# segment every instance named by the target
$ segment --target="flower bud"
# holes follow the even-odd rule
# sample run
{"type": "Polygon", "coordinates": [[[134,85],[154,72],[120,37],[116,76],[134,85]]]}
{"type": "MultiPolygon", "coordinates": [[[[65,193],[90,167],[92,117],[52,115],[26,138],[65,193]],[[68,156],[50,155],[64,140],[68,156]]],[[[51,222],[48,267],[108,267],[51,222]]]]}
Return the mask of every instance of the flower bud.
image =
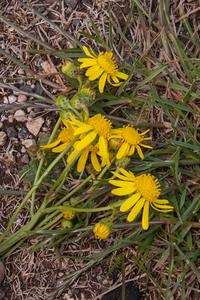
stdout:
{"type": "Polygon", "coordinates": [[[68,111],[62,110],[59,112],[61,118],[63,119],[70,120],[70,117],[74,114],[68,111]]]}
{"type": "Polygon", "coordinates": [[[111,138],[108,143],[109,149],[117,152],[119,149],[123,142],[123,140],[121,139],[115,138],[111,138]]]}
{"type": "Polygon", "coordinates": [[[79,67],[74,64],[73,62],[67,61],[65,65],[62,66],[62,72],[66,75],[72,78],[77,78],[79,75],[79,67]]]}
{"type": "Polygon", "coordinates": [[[106,239],[109,235],[111,231],[113,223],[108,218],[104,218],[106,219],[102,219],[99,223],[98,222],[95,226],[93,231],[95,235],[95,238],[98,239],[106,239]]]}
{"type": "Polygon", "coordinates": [[[64,229],[69,228],[69,229],[73,227],[73,223],[71,221],[64,219],[62,219],[61,224],[62,228],[64,229]]]}
{"type": "Polygon", "coordinates": [[[69,107],[69,101],[66,96],[62,95],[59,95],[56,100],[56,106],[63,109],[67,110],[69,107]]]}
{"type": "Polygon", "coordinates": [[[95,92],[94,90],[90,90],[90,88],[83,88],[71,99],[71,105],[76,109],[81,110],[79,109],[84,109],[84,107],[88,107],[90,102],[91,101],[95,99],[95,92]]]}
{"type": "Polygon", "coordinates": [[[121,157],[120,159],[116,159],[115,164],[116,166],[120,168],[124,168],[129,164],[131,160],[130,157],[126,156],[127,157],[121,157]]]}
{"type": "Polygon", "coordinates": [[[74,219],[75,215],[76,217],[76,212],[72,210],[64,209],[62,212],[63,217],[68,220],[70,220],[74,219]]]}
{"type": "Polygon", "coordinates": [[[43,155],[42,151],[39,145],[32,145],[34,146],[30,146],[27,150],[27,151],[29,155],[32,159],[40,159],[44,156],[43,155]]]}

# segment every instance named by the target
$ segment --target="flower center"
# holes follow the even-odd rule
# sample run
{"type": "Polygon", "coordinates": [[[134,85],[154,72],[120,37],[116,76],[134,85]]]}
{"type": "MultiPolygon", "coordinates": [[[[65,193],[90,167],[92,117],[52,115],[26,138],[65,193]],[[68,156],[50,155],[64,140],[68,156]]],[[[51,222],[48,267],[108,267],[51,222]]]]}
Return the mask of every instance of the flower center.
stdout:
{"type": "Polygon", "coordinates": [[[137,192],[141,194],[147,201],[153,202],[159,197],[161,188],[160,190],[159,188],[160,186],[156,179],[155,181],[154,178],[154,176],[149,175],[151,174],[145,175],[147,174],[143,174],[135,178],[135,184],[137,192]]]}
{"type": "Polygon", "coordinates": [[[106,72],[111,75],[114,75],[116,71],[118,68],[119,67],[115,64],[115,60],[112,57],[110,51],[109,53],[107,52],[105,53],[101,52],[98,56],[98,62],[101,68],[106,72]]]}
{"type": "Polygon", "coordinates": [[[91,125],[92,126],[94,131],[100,136],[102,136],[106,139],[110,139],[109,138],[111,135],[111,129],[112,125],[110,121],[103,116],[100,115],[102,114],[98,114],[88,120],[89,125],[91,125]]]}
{"type": "Polygon", "coordinates": [[[96,146],[90,145],[86,147],[88,150],[88,151],[92,152],[96,152],[95,153],[99,151],[99,148],[96,146]]]}
{"type": "Polygon", "coordinates": [[[105,225],[101,225],[97,224],[94,230],[96,240],[97,239],[103,239],[107,238],[110,232],[109,228],[106,226],[105,225]]]}
{"type": "Polygon", "coordinates": [[[58,137],[59,140],[61,140],[61,142],[66,143],[70,143],[71,141],[70,137],[69,136],[68,131],[65,127],[60,133],[58,137]]]}
{"type": "Polygon", "coordinates": [[[138,132],[138,130],[135,130],[132,126],[131,128],[128,124],[128,126],[124,127],[126,126],[123,127],[122,136],[125,141],[132,145],[134,145],[134,146],[139,144],[143,139],[143,137],[138,132]]]}

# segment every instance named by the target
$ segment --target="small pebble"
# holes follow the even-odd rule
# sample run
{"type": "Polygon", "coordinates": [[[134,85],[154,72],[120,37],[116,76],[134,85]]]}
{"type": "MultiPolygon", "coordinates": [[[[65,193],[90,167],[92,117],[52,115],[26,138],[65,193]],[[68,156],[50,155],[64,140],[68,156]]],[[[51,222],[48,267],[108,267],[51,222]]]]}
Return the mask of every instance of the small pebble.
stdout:
{"type": "Polygon", "coordinates": [[[26,149],[24,146],[22,146],[21,151],[21,153],[26,153],[27,150],[26,149]]]}
{"type": "Polygon", "coordinates": [[[17,110],[14,115],[14,117],[18,122],[22,122],[26,120],[27,118],[25,112],[22,110],[17,110]]]}
{"type": "Polygon", "coordinates": [[[23,69],[21,68],[18,70],[18,74],[23,75],[25,73],[23,69]]]}
{"type": "Polygon", "coordinates": [[[29,158],[28,154],[26,154],[21,158],[21,162],[27,164],[29,163],[29,158]]]}
{"type": "Polygon", "coordinates": [[[17,97],[13,95],[9,96],[8,97],[9,104],[11,104],[17,101],[17,97]]]}
{"type": "Polygon", "coordinates": [[[3,98],[3,102],[4,104],[8,104],[9,103],[8,98],[9,97],[4,96],[3,98]]]}
{"type": "Polygon", "coordinates": [[[28,138],[29,136],[29,132],[24,126],[23,128],[19,128],[18,131],[18,137],[20,140],[24,140],[28,138]]]}
{"type": "Polygon", "coordinates": [[[18,98],[18,102],[26,102],[27,100],[27,96],[22,94],[19,94],[18,98]]]}
{"type": "Polygon", "coordinates": [[[3,123],[1,121],[0,123],[0,129],[4,128],[3,127],[3,123]]]}
{"type": "Polygon", "coordinates": [[[31,122],[26,123],[26,126],[30,133],[31,132],[34,136],[38,136],[37,135],[39,132],[44,122],[44,118],[40,117],[31,122]]]}
{"type": "Polygon", "coordinates": [[[30,85],[24,85],[20,87],[20,91],[21,90],[27,93],[32,93],[32,89],[30,85]]]}
{"type": "Polygon", "coordinates": [[[29,139],[25,140],[21,143],[27,148],[28,148],[32,146],[35,146],[36,145],[36,141],[32,139],[29,139]]]}
{"type": "Polygon", "coordinates": [[[0,134],[0,146],[4,146],[6,144],[7,136],[5,132],[1,131],[0,134]]]}
{"type": "Polygon", "coordinates": [[[43,91],[44,91],[42,87],[40,86],[42,85],[36,85],[34,89],[34,93],[38,95],[42,95],[43,91]]]}
{"type": "Polygon", "coordinates": [[[13,127],[8,127],[6,131],[7,132],[7,136],[10,138],[14,138],[12,137],[16,138],[18,133],[17,134],[17,130],[12,126],[13,127]]]}

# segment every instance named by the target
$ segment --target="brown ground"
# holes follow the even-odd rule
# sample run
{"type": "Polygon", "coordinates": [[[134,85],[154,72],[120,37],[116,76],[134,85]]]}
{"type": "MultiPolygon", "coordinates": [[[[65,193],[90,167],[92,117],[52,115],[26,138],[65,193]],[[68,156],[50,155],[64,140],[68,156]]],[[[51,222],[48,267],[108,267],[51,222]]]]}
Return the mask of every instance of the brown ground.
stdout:
{"type": "MultiPolygon", "coordinates": [[[[5,260],[6,272],[6,277],[0,289],[0,299],[11,300],[35,300],[44,299],[58,284],[58,280],[64,276],[82,267],[85,263],[77,259],[69,259],[64,256],[71,255],[78,256],[80,251],[80,244],[74,242],[66,246],[62,245],[60,250],[63,257],[62,268],[59,268],[59,261],[52,249],[45,250],[50,243],[31,254],[30,252],[41,239],[37,238],[26,242],[23,246],[18,248],[5,260]]],[[[65,0],[31,0],[34,7],[50,19],[56,21],[59,26],[72,34],[84,44],[88,45],[88,39],[78,32],[83,31],[95,35],[88,18],[93,20],[107,43],[109,20],[107,0],[97,0],[79,1],[75,8],[65,5],[65,0]]],[[[113,286],[120,284],[122,280],[121,268],[117,268],[102,284],[101,280],[109,270],[109,263],[103,263],[93,268],[88,270],[83,274],[60,296],[55,299],[72,300],[84,300],[95,299],[113,286]]],[[[15,0],[1,0],[0,7],[3,16],[22,28],[43,40],[56,49],[70,48],[70,44],[62,35],[28,11],[15,0]]],[[[22,184],[17,173],[30,159],[20,139],[16,136],[7,139],[6,144],[0,148],[0,189],[20,191],[27,191],[30,186],[22,184]]],[[[0,26],[0,47],[17,58],[38,74],[44,72],[41,63],[48,60],[46,56],[27,53],[21,50],[28,49],[43,49],[35,43],[18,33],[11,27],[1,21],[0,26]]],[[[141,272],[138,275],[138,268],[133,262],[132,257],[136,257],[137,247],[129,246],[125,252],[125,270],[126,280],[133,280],[141,293],[144,299],[159,299],[159,291],[153,282],[147,278],[146,274],[141,272]]],[[[0,217],[1,231],[5,229],[13,212],[22,200],[20,196],[1,196],[1,213],[0,217]]],[[[124,29],[130,8],[129,0],[111,1],[113,15],[113,19],[120,28],[124,29]]],[[[35,118],[42,115],[45,120],[40,132],[51,132],[58,116],[55,111],[32,109],[32,116],[30,111],[24,110],[27,118],[35,118]]],[[[111,245],[111,242],[98,242],[92,235],[84,239],[82,251],[83,255],[88,258],[93,254],[104,250],[111,245]]],[[[19,67],[1,54],[0,59],[0,77],[20,77],[19,67]]],[[[150,272],[158,282],[161,277],[166,280],[168,272],[168,267],[166,262],[162,266],[162,273],[159,268],[154,268],[160,257],[157,252],[152,251],[150,261],[146,263],[146,267],[151,266],[150,272]]],[[[2,130],[7,133],[8,128],[13,126],[19,132],[19,128],[24,128],[26,121],[20,123],[13,118],[14,112],[10,111],[1,114],[2,130]]],[[[129,30],[128,35],[133,42],[142,41],[141,31],[136,30],[138,22],[137,12],[134,8],[133,18],[131,22],[132,26],[129,30]]],[[[15,221],[12,229],[13,233],[30,219],[26,206],[15,221]]],[[[3,97],[13,95],[12,90],[0,88],[0,102],[3,103],[3,97]]],[[[200,297],[188,289],[184,300],[192,299],[196,300],[200,297]]],[[[188,279],[188,284],[198,288],[193,272],[188,279]]],[[[52,57],[53,64],[58,67],[62,65],[62,60],[52,57]]],[[[153,15],[157,1],[150,1],[153,15]]],[[[58,91],[49,87],[52,94],[56,95],[58,91]]],[[[35,137],[29,133],[28,138],[37,140],[38,136],[35,137]]],[[[95,42],[89,41],[93,48],[97,50],[95,42]]],[[[29,81],[29,86],[36,85],[36,81],[29,81]]],[[[181,290],[174,299],[180,299],[181,290]]],[[[119,38],[115,31],[114,40],[119,38]]],[[[36,201],[39,205],[41,199],[38,197],[36,201]]],[[[180,274],[172,280],[176,281],[180,274]]],[[[20,88],[20,82],[15,85],[20,88]]],[[[141,1],[145,8],[145,2],[141,1]]],[[[56,81],[55,77],[50,79],[56,81]]],[[[153,117],[149,114],[148,118],[153,117]]],[[[169,121],[166,117],[165,121],[169,121]]]]}

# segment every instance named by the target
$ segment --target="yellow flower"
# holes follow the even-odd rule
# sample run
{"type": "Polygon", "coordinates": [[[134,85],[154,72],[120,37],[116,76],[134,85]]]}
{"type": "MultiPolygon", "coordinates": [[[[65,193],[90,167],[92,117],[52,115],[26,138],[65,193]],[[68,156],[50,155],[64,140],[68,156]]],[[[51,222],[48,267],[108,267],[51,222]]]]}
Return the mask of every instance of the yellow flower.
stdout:
{"type": "Polygon", "coordinates": [[[112,130],[112,134],[111,138],[117,138],[123,140],[122,144],[119,149],[117,153],[116,158],[119,159],[124,156],[130,156],[134,154],[136,148],[139,155],[143,160],[144,156],[140,147],[141,146],[152,149],[152,147],[141,143],[142,141],[151,139],[151,137],[147,138],[144,138],[144,136],[149,130],[146,131],[142,133],[138,133],[138,128],[136,131],[133,127],[133,126],[127,125],[129,126],[123,126],[123,128],[115,129],[112,130]]]}
{"type": "Polygon", "coordinates": [[[98,141],[99,150],[99,154],[107,164],[109,167],[110,163],[108,149],[108,139],[110,138],[111,134],[111,130],[112,124],[110,121],[100,114],[98,114],[88,119],[87,123],[82,122],[77,120],[73,117],[71,117],[72,122],[71,123],[79,128],[75,130],[74,134],[77,135],[85,133],[86,135],[82,140],[76,143],[75,148],[78,151],[84,149],[93,143],[97,143],[98,141]]]}
{"type": "Polygon", "coordinates": [[[154,180],[154,176],[143,174],[137,177],[134,176],[132,172],[125,170],[121,168],[119,170],[123,175],[119,174],[115,172],[112,172],[115,176],[123,180],[111,180],[108,182],[120,188],[112,190],[112,193],[119,196],[125,195],[132,194],[120,207],[120,211],[123,212],[128,211],[131,207],[132,209],[127,218],[128,221],[131,222],[134,220],[143,207],[142,225],[144,230],[147,230],[149,226],[149,204],[156,210],[162,212],[168,212],[173,210],[173,207],[169,205],[164,205],[169,203],[169,201],[165,199],[158,199],[160,192],[158,180],[154,180]]]}
{"type": "Polygon", "coordinates": [[[89,58],[81,58],[77,60],[82,63],[80,69],[88,67],[91,67],[86,71],[85,75],[88,76],[90,81],[94,80],[101,76],[99,80],[99,89],[100,93],[103,93],[106,80],[107,79],[110,84],[114,86],[118,86],[122,84],[122,82],[119,82],[118,78],[120,78],[126,80],[128,77],[128,75],[122,72],[118,72],[118,67],[115,60],[114,60],[112,52],[104,52],[106,53],[101,52],[98,56],[94,53],[92,49],[90,47],[90,51],[84,46],[83,45],[83,49],[85,53],[89,58]],[[110,78],[112,79],[114,83],[111,83],[110,78]]]}
{"type": "Polygon", "coordinates": [[[104,219],[99,222],[99,223],[95,225],[93,232],[95,233],[95,238],[98,239],[106,239],[109,235],[111,231],[113,223],[107,219],[104,219]]]}
{"type": "MultiPolygon", "coordinates": [[[[77,171],[81,173],[85,166],[90,152],[91,152],[91,162],[95,170],[99,172],[101,171],[101,167],[98,160],[97,155],[99,151],[99,149],[98,144],[94,145],[90,145],[86,147],[80,155],[77,166],[77,171]]],[[[78,151],[75,149],[69,156],[67,160],[68,164],[70,162],[78,151]]],[[[77,141],[74,145],[74,147],[75,147],[78,142],[77,141]]]]}
{"type": "Polygon", "coordinates": [[[59,153],[63,151],[71,142],[74,138],[74,130],[75,130],[71,124],[68,121],[64,120],[63,121],[65,122],[63,122],[67,127],[68,128],[64,128],[59,134],[57,139],[53,142],[47,145],[41,145],[42,149],[53,148],[52,151],[52,152],[59,153]],[[61,146],[60,144],[57,148],[56,146],[61,143],[63,144],[61,146]]]}

